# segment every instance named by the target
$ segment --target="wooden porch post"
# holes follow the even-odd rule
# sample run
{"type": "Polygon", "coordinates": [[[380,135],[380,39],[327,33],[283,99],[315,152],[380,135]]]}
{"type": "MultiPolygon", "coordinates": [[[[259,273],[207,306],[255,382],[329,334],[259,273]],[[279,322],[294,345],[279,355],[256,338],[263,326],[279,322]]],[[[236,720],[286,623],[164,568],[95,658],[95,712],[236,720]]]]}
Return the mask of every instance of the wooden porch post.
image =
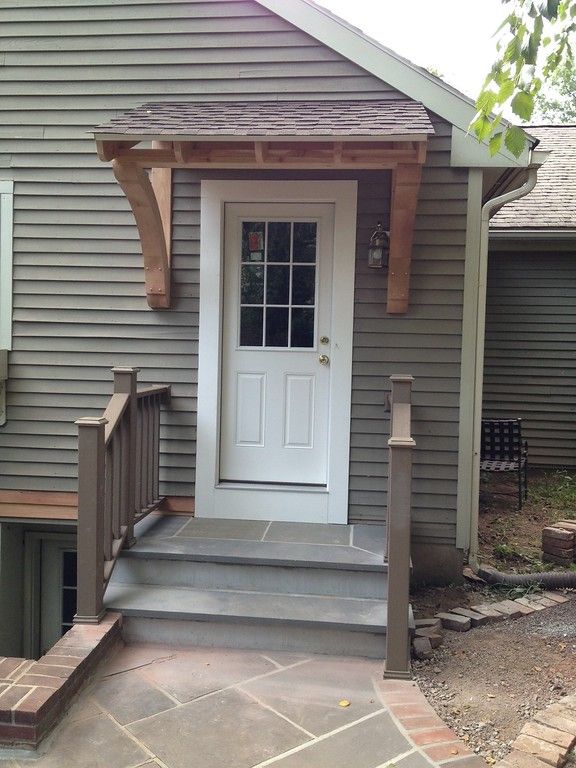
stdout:
{"type": "Polygon", "coordinates": [[[104,581],[104,547],[103,540],[105,493],[105,425],[109,422],[104,418],[83,417],[75,422],[78,427],[78,517],[77,540],[78,573],[77,596],[77,611],[74,619],[75,623],[98,624],[104,614],[103,603],[104,581]]]}
{"type": "Polygon", "coordinates": [[[391,314],[402,314],[408,311],[409,301],[411,264],[413,237],[422,167],[420,164],[399,164],[393,173],[390,221],[390,246],[388,279],[387,312],[391,314]]]}
{"type": "Polygon", "coordinates": [[[122,460],[121,473],[126,478],[121,511],[121,523],[127,527],[124,545],[128,549],[135,543],[134,530],[134,517],[137,511],[136,506],[136,439],[137,417],[137,376],[140,369],[135,367],[116,367],[112,369],[114,376],[114,393],[128,394],[130,398],[127,409],[128,415],[126,426],[125,441],[122,452],[122,460]]]}
{"type": "Polygon", "coordinates": [[[394,375],[390,377],[392,385],[391,436],[388,442],[389,450],[388,511],[387,521],[388,531],[388,613],[386,643],[386,657],[384,677],[392,679],[410,679],[409,617],[410,549],[412,470],[412,453],[415,443],[411,436],[411,391],[413,380],[411,376],[394,375]]]}

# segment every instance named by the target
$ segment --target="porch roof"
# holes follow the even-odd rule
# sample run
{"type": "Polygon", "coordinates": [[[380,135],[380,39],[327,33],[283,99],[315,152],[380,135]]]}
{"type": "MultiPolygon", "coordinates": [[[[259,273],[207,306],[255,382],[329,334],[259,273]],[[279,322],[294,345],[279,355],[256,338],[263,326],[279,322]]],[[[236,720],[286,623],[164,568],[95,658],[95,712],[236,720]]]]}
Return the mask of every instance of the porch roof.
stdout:
{"type": "Polygon", "coordinates": [[[241,101],[148,103],[115,117],[94,129],[95,138],[103,140],[209,140],[213,141],[246,138],[250,139],[283,140],[290,139],[323,140],[338,137],[349,140],[355,139],[424,140],[434,132],[428,113],[421,103],[410,100],[372,100],[364,101],[241,101]]]}

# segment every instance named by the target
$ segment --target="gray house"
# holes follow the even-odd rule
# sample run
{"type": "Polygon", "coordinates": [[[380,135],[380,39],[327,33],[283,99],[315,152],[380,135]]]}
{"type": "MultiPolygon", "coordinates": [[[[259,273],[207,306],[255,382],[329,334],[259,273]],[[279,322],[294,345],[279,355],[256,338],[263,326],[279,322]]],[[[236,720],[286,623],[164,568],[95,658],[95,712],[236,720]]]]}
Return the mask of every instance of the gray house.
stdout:
{"type": "MultiPolygon", "coordinates": [[[[238,521],[323,524],[330,535],[341,526],[360,525],[366,552],[381,538],[388,505],[390,414],[387,406],[391,375],[413,376],[411,422],[396,421],[414,440],[411,503],[413,569],[417,578],[444,582],[458,577],[464,556],[475,553],[483,333],[479,333],[489,213],[504,200],[525,192],[540,162],[530,140],[520,160],[503,152],[493,158],[466,133],[475,106],[463,95],[309,0],[96,0],[87,7],[72,0],[20,0],[3,4],[0,146],[0,332],[3,424],[0,428],[0,611],[0,654],[32,653],[72,618],[62,613],[70,589],[77,506],[77,419],[90,417],[97,433],[112,390],[111,367],[138,367],[141,384],[171,386],[171,401],[160,412],[144,409],[140,435],[159,436],[159,477],[152,477],[150,497],[164,498],[164,510],[208,519],[238,521]]],[[[107,412],[109,422],[130,399],[120,370],[119,388],[107,412]]],[[[140,455],[139,472],[158,458],[152,450],[140,455]]],[[[125,538],[128,526],[112,521],[125,538]]]]}
{"type": "Polygon", "coordinates": [[[523,434],[528,438],[530,465],[569,467],[576,466],[576,236],[576,125],[530,126],[529,132],[540,141],[539,149],[552,150],[551,156],[541,170],[537,187],[527,196],[503,208],[491,221],[488,277],[484,382],[484,411],[488,418],[523,418],[523,434]]]}

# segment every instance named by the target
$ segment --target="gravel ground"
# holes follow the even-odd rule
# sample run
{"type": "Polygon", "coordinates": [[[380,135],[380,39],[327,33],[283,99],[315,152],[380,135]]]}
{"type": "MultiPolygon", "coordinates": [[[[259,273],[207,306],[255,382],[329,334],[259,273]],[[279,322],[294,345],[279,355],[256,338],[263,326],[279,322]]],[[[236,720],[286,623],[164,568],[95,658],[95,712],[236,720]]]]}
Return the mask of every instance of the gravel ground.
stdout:
{"type": "Polygon", "coordinates": [[[505,755],[524,724],[537,712],[563,696],[576,692],[576,596],[571,601],[528,616],[474,629],[466,633],[445,632],[443,644],[429,661],[415,661],[413,665],[414,676],[436,711],[476,753],[482,755],[488,764],[493,764],[505,755]]]}

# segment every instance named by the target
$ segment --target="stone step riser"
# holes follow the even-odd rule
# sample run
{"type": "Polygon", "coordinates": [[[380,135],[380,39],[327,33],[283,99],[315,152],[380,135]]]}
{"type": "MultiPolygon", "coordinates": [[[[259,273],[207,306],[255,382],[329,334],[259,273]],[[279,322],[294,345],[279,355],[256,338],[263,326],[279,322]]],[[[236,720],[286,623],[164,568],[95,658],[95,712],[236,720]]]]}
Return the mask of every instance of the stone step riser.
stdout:
{"type": "Polygon", "coordinates": [[[361,656],[383,660],[385,653],[385,635],[362,631],[337,630],[328,628],[312,628],[294,624],[277,624],[206,621],[167,619],[125,616],[123,622],[123,637],[127,643],[137,642],[158,643],[183,647],[196,646],[328,654],[333,655],[361,656]]]}
{"type": "Polygon", "coordinates": [[[117,563],[113,577],[113,583],[147,584],[215,590],[224,589],[292,594],[327,595],[345,597],[385,599],[387,590],[387,574],[381,572],[327,568],[286,567],[280,566],[220,563],[170,559],[157,559],[121,558],[117,563]]]}

